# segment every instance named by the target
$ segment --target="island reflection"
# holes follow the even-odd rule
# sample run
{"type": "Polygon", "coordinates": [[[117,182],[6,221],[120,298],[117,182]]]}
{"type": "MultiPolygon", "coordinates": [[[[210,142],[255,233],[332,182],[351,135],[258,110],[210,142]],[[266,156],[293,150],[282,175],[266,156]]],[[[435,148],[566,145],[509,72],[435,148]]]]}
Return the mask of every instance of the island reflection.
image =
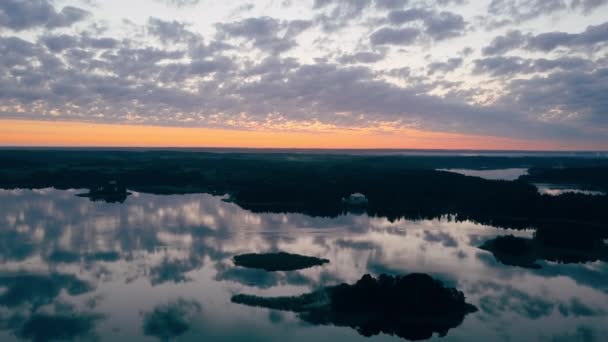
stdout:
{"type": "MultiPolygon", "coordinates": [[[[80,338],[149,340],[179,338],[185,340],[292,340],[331,339],[349,341],[364,338],[351,329],[328,326],[304,325],[295,314],[233,304],[230,300],[234,294],[241,293],[267,297],[294,296],[314,291],[322,287],[355,282],[363,275],[426,273],[465,293],[468,302],[478,307],[480,311],[467,316],[462,325],[450,330],[443,340],[494,340],[497,333],[503,338],[519,339],[564,338],[583,332],[603,341],[608,335],[604,324],[608,308],[608,267],[601,261],[565,265],[537,259],[540,269],[526,269],[502,264],[490,253],[477,248],[485,242],[506,234],[531,239],[533,231],[500,229],[467,221],[456,222],[450,216],[418,221],[385,219],[349,214],[330,219],[296,214],[253,213],[211,195],[158,196],[133,193],[123,204],[96,202],[75,196],[80,190],[0,190],[0,288],[0,339],[7,341],[21,339],[39,340],[80,338]],[[274,251],[321,256],[332,261],[322,267],[286,272],[273,272],[235,267],[231,260],[235,255],[274,251]]],[[[388,340],[399,338],[383,334],[373,339],[388,340]]]]}

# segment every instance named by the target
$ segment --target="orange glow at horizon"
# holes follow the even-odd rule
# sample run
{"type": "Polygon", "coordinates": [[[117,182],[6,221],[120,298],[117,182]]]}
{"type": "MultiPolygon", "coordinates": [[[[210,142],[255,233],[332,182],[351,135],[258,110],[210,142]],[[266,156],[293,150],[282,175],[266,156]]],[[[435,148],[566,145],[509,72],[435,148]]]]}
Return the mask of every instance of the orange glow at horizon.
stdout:
{"type": "Polygon", "coordinates": [[[88,123],[56,121],[8,120],[0,120],[0,146],[39,146],[62,147],[231,147],[254,148],[299,148],[354,149],[358,148],[415,149],[478,149],[497,150],[501,149],[522,150],[591,149],[594,146],[563,146],[556,142],[519,140],[505,138],[426,131],[410,129],[401,129],[388,132],[369,129],[337,129],[321,132],[257,131],[203,128],[197,128],[88,123]]]}

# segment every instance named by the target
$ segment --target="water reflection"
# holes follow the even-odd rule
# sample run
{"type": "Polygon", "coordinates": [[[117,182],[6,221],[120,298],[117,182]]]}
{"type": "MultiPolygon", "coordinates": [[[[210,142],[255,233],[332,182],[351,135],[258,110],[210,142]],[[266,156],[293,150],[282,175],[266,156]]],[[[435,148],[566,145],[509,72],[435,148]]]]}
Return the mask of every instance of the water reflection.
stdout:
{"type": "MultiPolygon", "coordinates": [[[[477,247],[503,234],[531,239],[532,231],[511,231],[467,222],[455,222],[448,217],[436,220],[394,221],[362,215],[346,215],[334,219],[316,218],[298,214],[255,214],[208,195],[157,196],[135,193],[122,204],[97,202],[74,196],[79,191],[37,190],[0,191],[0,340],[87,339],[149,341],[176,338],[187,341],[206,339],[218,341],[265,340],[369,340],[346,327],[306,325],[294,314],[238,305],[229,301],[237,292],[268,297],[299,295],[344,282],[353,284],[364,274],[390,274],[427,273],[464,292],[468,302],[478,307],[479,311],[467,316],[462,325],[450,330],[442,340],[494,340],[498,338],[517,340],[560,339],[585,335],[600,340],[607,340],[606,315],[608,308],[607,264],[600,261],[566,265],[538,259],[539,270],[504,265],[491,254],[477,247]],[[237,254],[279,251],[328,258],[331,263],[318,267],[290,272],[268,272],[236,267],[231,258],[237,254]]],[[[374,340],[400,340],[397,336],[375,335],[374,340]]]]}
{"type": "Polygon", "coordinates": [[[507,169],[495,169],[487,170],[465,169],[437,169],[440,171],[444,171],[456,173],[461,174],[467,176],[472,176],[486,179],[491,180],[501,180],[512,181],[517,179],[521,176],[528,174],[528,168],[509,168],[507,169]]]}
{"type": "Polygon", "coordinates": [[[553,196],[558,196],[567,193],[576,193],[588,195],[593,195],[597,196],[601,195],[605,195],[605,193],[601,191],[582,189],[575,186],[571,186],[555,184],[542,184],[538,183],[534,184],[537,188],[540,194],[548,195],[553,196]]]}

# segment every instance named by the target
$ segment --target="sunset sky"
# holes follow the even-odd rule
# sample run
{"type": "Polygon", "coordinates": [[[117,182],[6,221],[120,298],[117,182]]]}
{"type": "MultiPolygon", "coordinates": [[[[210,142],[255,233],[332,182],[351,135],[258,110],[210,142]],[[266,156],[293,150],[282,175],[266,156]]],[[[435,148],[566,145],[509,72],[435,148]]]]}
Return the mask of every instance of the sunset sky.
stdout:
{"type": "Polygon", "coordinates": [[[300,0],[267,0],[245,1],[216,0],[0,0],[0,146],[160,146],[370,148],[608,150],[608,0],[300,0]]]}

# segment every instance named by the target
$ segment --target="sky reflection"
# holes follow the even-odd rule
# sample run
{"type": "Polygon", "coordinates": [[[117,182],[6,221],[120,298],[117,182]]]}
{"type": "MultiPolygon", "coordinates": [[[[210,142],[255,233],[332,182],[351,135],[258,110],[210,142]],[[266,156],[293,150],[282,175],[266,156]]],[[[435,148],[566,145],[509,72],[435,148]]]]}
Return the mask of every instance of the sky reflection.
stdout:
{"type": "MultiPolygon", "coordinates": [[[[368,340],[349,328],[307,325],[293,314],[237,305],[229,301],[236,292],[266,296],[299,295],[324,286],[356,281],[364,274],[425,272],[464,292],[468,301],[481,310],[467,317],[462,325],[449,331],[442,341],[497,339],[531,340],[575,337],[583,334],[599,341],[608,338],[605,322],[608,310],[607,265],[601,262],[565,265],[540,260],[541,269],[534,270],[502,265],[489,253],[476,248],[482,243],[499,235],[532,236],[532,232],[500,229],[470,222],[454,222],[450,217],[418,221],[399,220],[394,222],[365,215],[346,215],[334,219],[316,218],[298,214],[255,214],[209,195],[159,196],[135,193],[122,204],[95,202],[74,196],[77,192],[47,189],[40,191],[18,190],[0,191],[0,337],[4,341],[42,338],[32,334],[32,326],[43,337],[57,337],[53,327],[63,325],[73,327],[70,338],[143,341],[177,337],[186,341],[209,339],[216,341],[259,340],[282,341],[287,339],[296,341],[333,339],[337,341],[368,340]],[[238,253],[281,251],[327,258],[330,264],[298,271],[270,273],[233,266],[231,258],[238,253]]],[[[378,335],[373,341],[400,340],[396,337],[378,335]]]]}
{"type": "Polygon", "coordinates": [[[478,170],[472,169],[439,169],[439,171],[444,171],[456,173],[468,176],[472,176],[490,180],[503,180],[512,181],[517,179],[521,176],[528,174],[528,168],[509,168],[507,169],[478,170]]]}

